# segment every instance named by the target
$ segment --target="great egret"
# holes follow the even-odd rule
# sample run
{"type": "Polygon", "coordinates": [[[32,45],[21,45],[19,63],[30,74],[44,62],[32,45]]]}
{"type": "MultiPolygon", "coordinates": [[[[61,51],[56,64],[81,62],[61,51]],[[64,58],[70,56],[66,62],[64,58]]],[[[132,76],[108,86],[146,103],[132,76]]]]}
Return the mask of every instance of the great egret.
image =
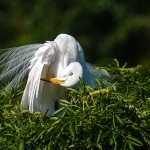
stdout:
{"type": "MultiPolygon", "coordinates": [[[[79,43],[72,36],[65,34],[59,34],[54,41],[48,41],[43,44],[33,44],[20,47],[6,49],[2,49],[0,58],[3,70],[0,76],[0,81],[4,81],[11,78],[11,84],[12,86],[18,83],[24,79],[28,74],[28,79],[23,94],[21,102],[21,110],[29,107],[30,112],[41,111],[43,115],[48,109],[47,116],[50,116],[55,110],[55,106],[57,102],[58,108],[61,107],[59,103],[59,99],[67,99],[68,93],[67,87],[71,87],[76,88],[79,84],[79,78],[82,78],[86,85],[93,87],[95,86],[95,82],[96,72],[89,64],[85,62],[84,54],[82,49],[79,43]],[[94,73],[91,72],[92,69],[94,73]]],[[[99,76],[102,77],[102,75],[99,71],[99,76]]]]}

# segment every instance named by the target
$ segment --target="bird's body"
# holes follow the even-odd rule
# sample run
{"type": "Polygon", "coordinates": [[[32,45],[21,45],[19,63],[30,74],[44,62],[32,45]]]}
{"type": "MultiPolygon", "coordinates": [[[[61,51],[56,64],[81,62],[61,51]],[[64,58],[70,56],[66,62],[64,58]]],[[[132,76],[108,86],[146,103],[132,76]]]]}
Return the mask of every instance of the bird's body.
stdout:
{"type": "MultiPolygon", "coordinates": [[[[83,66],[82,69],[86,67],[84,62],[84,56],[81,47],[74,38],[68,35],[62,34],[61,34],[52,42],[48,42],[42,47],[37,50],[34,57],[31,61],[30,66],[31,70],[30,70],[28,79],[26,87],[24,91],[21,103],[21,109],[27,108],[29,105],[29,110],[32,112],[39,110],[40,111],[44,114],[47,109],[49,110],[47,114],[48,116],[52,114],[55,110],[55,105],[57,101],[58,107],[59,108],[60,108],[59,99],[67,99],[68,95],[68,91],[65,89],[67,88],[60,85],[42,81],[41,82],[40,78],[55,78],[64,77],[65,73],[63,76],[62,74],[63,70],[72,63],[74,62],[78,62],[83,66]]],[[[87,80],[89,82],[90,86],[94,86],[92,84],[92,77],[87,80]]],[[[77,86],[78,82],[75,83],[77,84],[68,86],[69,87],[73,87],[77,86]]],[[[87,74],[91,74],[89,73],[87,68],[84,72],[87,74]]],[[[77,77],[78,81],[82,75],[77,77]]],[[[76,70],[77,72],[80,70],[76,70]]]]}
{"type": "Polygon", "coordinates": [[[28,73],[28,78],[26,86],[22,97],[21,106],[21,110],[29,107],[30,112],[41,111],[43,115],[48,109],[47,116],[50,116],[55,110],[55,106],[57,102],[59,108],[60,108],[59,99],[68,99],[68,90],[65,88],[69,87],[76,88],[79,84],[79,78],[82,78],[86,85],[94,87],[95,83],[94,78],[89,69],[90,66],[85,62],[84,55],[83,51],[80,45],[72,36],[65,34],[59,34],[54,41],[49,41],[44,44],[38,45],[32,45],[24,47],[22,47],[23,52],[19,52],[22,50],[11,49],[15,51],[11,53],[11,50],[6,51],[5,53],[1,55],[2,63],[7,62],[4,66],[5,70],[0,76],[0,80],[7,77],[10,74],[6,71],[16,74],[11,82],[15,83],[21,81],[28,73]],[[20,58],[21,59],[17,61],[24,61],[19,63],[22,64],[12,67],[9,66],[11,62],[16,63],[17,59],[16,58],[20,58]],[[16,57],[11,59],[11,55],[12,56],[16,56],[14,55],[17,50],[16,57]],[[6,57],[6,56],[10,57],[10,58],[2,58],[6,57]],[[30,55],[27,58],[26,55],[30,55]],[[28,65],[25,64],[27,61],[28,65]],[[21,74],[16,73],[17,71],[21,74]],[[22,55],[20,57],[19,53],[22,55]],[[15,73],[13,72],[15,69],[15,73]],[[51,82],[44,82],[49,81],[51,82]]]}

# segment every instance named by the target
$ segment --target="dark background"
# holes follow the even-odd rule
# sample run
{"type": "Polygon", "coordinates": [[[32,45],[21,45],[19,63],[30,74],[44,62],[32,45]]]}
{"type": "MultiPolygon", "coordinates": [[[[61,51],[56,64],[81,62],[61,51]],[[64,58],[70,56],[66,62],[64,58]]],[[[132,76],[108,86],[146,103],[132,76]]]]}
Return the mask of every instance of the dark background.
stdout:
{"type": "Polygon", "coordinates": [[[58,0],[29,0],[31,1],[23,0],[0,0],[0,48],[5,48],[35,43],[43,43],[47,40],[54,40],[57,35],[61,33],[65,33],[74,36],[81,45],[84,51],[85,55],[86,61],[94,65],[101,66],[106,66],[111,63],[114,58],[118,59],[122,66],[126,61],[128,63],[128,67],[134,67],[138,65],[138,64],[143,65],[144,69],[143,70],[144,73],[148,72],[150,65],[149,61],[150,57],[150,0],[144,0],[140,1],[136,0],[92,0],[64,0],[66,1],[58,0]]]}

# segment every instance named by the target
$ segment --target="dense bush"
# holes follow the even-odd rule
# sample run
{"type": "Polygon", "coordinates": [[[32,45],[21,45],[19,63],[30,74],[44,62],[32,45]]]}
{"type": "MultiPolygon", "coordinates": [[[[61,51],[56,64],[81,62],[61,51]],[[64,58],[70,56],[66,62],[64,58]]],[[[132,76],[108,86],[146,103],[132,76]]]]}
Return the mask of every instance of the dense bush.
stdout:
{"type": "Polygon", "coordinates": [[[113,84],[106,87],[101,81],[97,81],[99,85],[94,89],[87,86],[81,81],[81,85],[78,90],[70,89],[70,97],[71,101],[61,100],[62,108],[58,110],[49,118],[42,116],[40,112],[31,113],[27,110],[20,112],[19,100],[16,97],[22,93],[17,86],[14,90],[1,89],[0,124],[0,149],[8,149],[12,150],[16,149],[21,150],[25,149],[29,150],[38,149],[46,150],[55,149],[87,149],[94,150],[99,149],[108,150],[112,149],[125,150],[131,150],[135,149],[138,150],[150,149],[150,100],[149,96],[150,92],[150,81],[149,77],[144,77],[140,74],[141,66],[137,66],[136,68],[125,68],[125,66],[120,68],[119,64],[115,59],[114,63],[105,69],[111,73],[113,84]],[[63,112],[63,116],[59,119],[57,115],[63,112]],[[15,104],[11,104],[15,101],[15,104]]]}

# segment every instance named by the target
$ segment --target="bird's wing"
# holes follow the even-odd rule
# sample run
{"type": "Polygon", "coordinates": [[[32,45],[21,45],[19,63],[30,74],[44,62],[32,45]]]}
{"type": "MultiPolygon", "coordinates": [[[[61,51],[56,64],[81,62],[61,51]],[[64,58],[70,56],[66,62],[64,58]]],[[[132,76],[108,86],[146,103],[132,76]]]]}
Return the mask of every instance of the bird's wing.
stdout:
{"type": "Polygon", "coordinates": [[[33,112],[40,109],[40,105],[41,101],[42,91],[44,83],[45,82],[41,82],[40,79],[42,77],[46,77],[49,65],[55,60],[55,58],[57,51],[57,47],[55,43],[56,42],[47,42],[35,52],[34,57],[31,59],[30,64],[30,70],[28,79],[25,90],[24,91],[21,104],[21,109],[27,108],[29,104],[29,110],[33,112]]]}
{"type": "Polygon", "coordinates": [[[28,75],[29,71],[30,62],[33,57],[34,57],[34,53],[41,47],[44,45],[42,44],[30,44],[32,45],[28,45],[19,47],[10,48],[6,49],[0,49],[0,72],[1,70],[0,77],[0,83],[12,82],[11,83],[12,87],[13,86],[17,84],[21,81],[28,75]]]}

